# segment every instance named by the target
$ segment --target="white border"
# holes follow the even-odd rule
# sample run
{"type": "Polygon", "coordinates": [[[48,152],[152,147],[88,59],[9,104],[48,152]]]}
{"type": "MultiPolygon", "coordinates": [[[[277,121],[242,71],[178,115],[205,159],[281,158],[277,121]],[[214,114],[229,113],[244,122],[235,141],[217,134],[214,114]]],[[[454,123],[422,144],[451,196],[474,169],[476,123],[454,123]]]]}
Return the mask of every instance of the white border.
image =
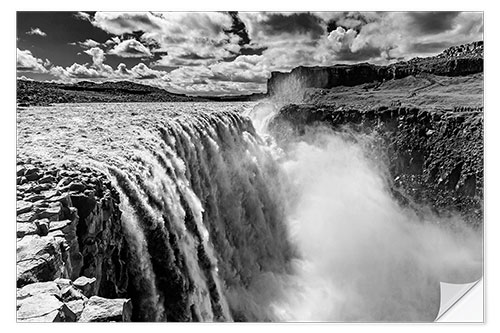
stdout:
{"type": "MultiPolygon", "coordinates": [[[[499,94],[498,89],[500,53],[498,49],[499,17],[500,13],[493,1],[466,1],[440,2],[433,0],[420,0],[416,2],[363,0],[344,2],[310,0],[298,2],[273,2],[268,0],[234,1],[222,0],[194,1],[114,2],[105,2],[101,0],[88,0],[78,3],[63,1],[5,1],[2,5],[3,17],[1,21],[4,42],[6,46],[2,48],[1,56],[4,72],[2,76],[2,87],[1,130],[2,145],[1,181],[2,229],[3,233],[2,252],[4,270],[1,275],[2,296],[1,311],[5,331],[28,332],[52,332],[56,330],[86,331],[97,329],[105,329],[130,331],[138,329],[184,331],[251,332],[270,329],[292,331],[315,330],[329,332],[336,330],[355,332],[366,329],[372,332],[410,332],[451,330],[455,333],[472,330],[500,331],[498,300],[500,293],[498,289],[498,253],[500,220],[496,208],[498,204],[498,191],[500,167],[497,154],[500,141],[498,137],[500,122],[499,116],[500,110],[497,98],[499,94]],[[15,116],[15,51],[16,38],[15,11],[30,10],[98,10],[179,10],[199,11],[214,10],[267,11],[293,11],[392,10],[406,11],[411,10],[454,10],[485,11],[485,204],[485,288],[486,292],[485,325],[481,324],[243,324],[185,324],[171,323],[167,325],[161,324],[83,324],[55,325],[51,324],[37,325],[21,325],[15,323],[15,262],[14,258],[15,206],[15,182],[14,178],[15,162],[16,123],[15,116]]],[[[474,304],[468,304],[469,311],[474,311],[474,304]]]]}

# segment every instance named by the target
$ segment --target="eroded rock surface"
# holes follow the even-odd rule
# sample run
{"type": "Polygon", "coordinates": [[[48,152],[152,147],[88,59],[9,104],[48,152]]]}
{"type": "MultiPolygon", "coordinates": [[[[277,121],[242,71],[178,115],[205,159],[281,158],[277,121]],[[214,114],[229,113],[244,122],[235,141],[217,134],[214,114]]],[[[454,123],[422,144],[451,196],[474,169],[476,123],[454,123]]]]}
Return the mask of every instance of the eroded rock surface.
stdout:
{"type": "Polygon", "coordinates": [[[127,246],[121,227],[120,212],[118,208],[119,198],[111,186],[105,175],[95,170],[73,166],[55,166],[21,157],[18,160],[17,175],[18,179],[17,194],[17,267],[18,307],[18,321],[76,321],[83,311],[89,297],[96,295],[109,298],[125,297],[127,293],[128,277],[126,268],[127,246]]]}

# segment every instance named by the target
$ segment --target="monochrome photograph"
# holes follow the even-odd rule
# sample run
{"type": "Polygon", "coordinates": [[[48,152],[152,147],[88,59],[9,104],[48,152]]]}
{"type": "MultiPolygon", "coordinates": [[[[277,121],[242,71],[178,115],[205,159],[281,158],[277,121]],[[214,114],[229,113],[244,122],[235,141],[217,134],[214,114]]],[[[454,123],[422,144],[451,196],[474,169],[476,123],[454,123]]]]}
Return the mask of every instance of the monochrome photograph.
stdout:
{"type": "Polygon", "coordinates": [[[16,323],[101,322],[415,323],[443,321],[449,309],[482,281],[484,268],[484,134],[483,11],[149,11],[16,11],[16,323]]]}

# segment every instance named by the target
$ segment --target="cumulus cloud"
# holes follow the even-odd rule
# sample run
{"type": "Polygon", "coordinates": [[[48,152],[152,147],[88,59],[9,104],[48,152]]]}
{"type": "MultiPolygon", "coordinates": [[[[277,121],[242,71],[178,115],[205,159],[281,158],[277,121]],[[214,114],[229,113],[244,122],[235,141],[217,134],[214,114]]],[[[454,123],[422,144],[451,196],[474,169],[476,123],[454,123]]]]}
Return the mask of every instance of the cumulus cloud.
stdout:
{"type": "Polygon", "coordinates": [[[104,60],[102,52],[95,49],[93,51],[88,53],[93,57],[93,64],[79,64],[75,63],[68,67],[54,66],[48,72],[60,80],[67,82],[75,82],[81,79],[90,80],[94,79],[98,80],[160,80],[165,82],[169,81],[168,74],[164,71],[155,70],[150,68],[145,63],[140,63],[130,69],[123,63],[121,63],[114,69],[110,66],[101,62],[104,60]]]}
{"type": "Polygon", "coordinates": [[[65,68],[67,77],[76,78],[82,78],[86,79],[91,78],[102,78],[107,77],[101,73],[97,70],[96,69],[87,67],[87,66],[75,63],[69,67],[65,68]]]}
{"type": "Polygon", "coordinates": [[[134,77],[135,78],[143,80],[144,79],[153,79],[158,78],[164,76],[164,72],[151,69],[143,63],[139,63],[131,69],[131,72],[134,77]]]}
{"type": "Polygon", "coordinates": [[[483,13],[471,12],[289,12],[282,13],[262,12],[227,13],[215,12],[169,12],[163,13],[141,12],[98,12],[94,14],[81,12],[74,15],[113,36],[102,44],[90,39],[78,43],[92,59],[91,64],[74,64],[68,67],[53,66],[46,60],[36,59],[29,52],[18,56],[18,68],[26,68],[33,71],[45,71],[51,66],[50,73],[66,80],[76,80],[82,78],[109,80],[122,79],[137,80],[177,91],[198,94],[223,94],[265,91],[266,81],[272,71],[288,71],[298,66],[329,66],[339,63],[371,62],[381,64],[414,57],[437,54],[447,47],[482,39],[483,29],[483,13]],[[122,62],[115,69],[106,64],[106,55],[141,59],[140,63],[129,68],[122,62]]]}
{"type": "Polygon", "coordinates": [[[148,48],[138,41],[134,39],[129,39],[121,42],[114,46],[108,53],[116,55],[120,57],[127,58],[144,58],[153,56],[151,52],[148,48]]]}
{"type": "MultiPolygon", "coordinates": [[[[43,73],[47,72],[47,70],[44,66],[44,60],[37,58],[32,55],[31,51],[27,50],[21,50],[17,47],[17,56],[16,67],[18,71],[38,72],[43,73]]],[[[50,63],[46,58],[45,63],[50,63]]]]}
{"type": "Polygon", "coordinates": [[[244,55],[242,56],[238,56],[234,61],[228,62],[221,62],[210,66],[210,69],[213,74],[212,80],[238,82],[266,83],[269,76],[269,72],[261,56],[253,55],[244,55]]]}
{"type": "Polygon", "coordinates": [[[170,66],[174,63],[185,63],[189,56],[194,55],[199,56],[196,60],[205,59],[214,59],[218,60],[232,56],[240,50],[240,37],[236,34],[226,32],[231,29],[233,20],[229,14],[216,12],[168,12],[164,13],[132,12],[121,13],[117,12],[97,12],[94,17],[92,24],[111,34],[119,35],[132,34],[141,31],[139,42],[143,45],[155,45],[154,49],[150,49],[151,53],[168,53],[168,57],[160,59],[156,65],[161,66],[170,66]]]}
{"type": "Polygon", "coordinates": [[[93,63],[96,67],[100,67],[103,65],[105,58],[104,52],[101,48],[95,47],[92,48],[83,52],[85,53],[92,57],[93,63]]]}
{"type": "Polygon", "coordinates": [[[367,61],[377,63],[386,63],[393,60],[406,59],[416,56],[425,56],[437,53],[450,46],[482,39],[483,26],[481,13],[437,12],[379,12],[375,13],[351,12],[288,13],[241,13],[241,18],[247,27],[252,44],[265,48],[262,54],[266,63],[274,70],[287,70],[300,65],[331,65],[345,62],[349,63],[367,61]]]}
{"type": "Polygon", "coordinates": [[[48,35],[39,28],[31,28],[30,30],[25,33],[28,35],[38,35],[44,37],[48,35]]]}

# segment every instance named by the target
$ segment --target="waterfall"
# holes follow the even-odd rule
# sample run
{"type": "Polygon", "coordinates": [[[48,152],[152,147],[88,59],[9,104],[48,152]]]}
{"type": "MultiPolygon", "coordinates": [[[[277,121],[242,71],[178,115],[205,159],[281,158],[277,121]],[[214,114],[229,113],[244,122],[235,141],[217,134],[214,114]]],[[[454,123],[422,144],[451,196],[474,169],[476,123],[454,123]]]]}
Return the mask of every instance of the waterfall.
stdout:
{"type": "Polygon", "coordinates": [[[299,134],[268,125],[280,108],[272,100],[257,104],[218,103],[114,104],[58,106],[29,110],[23,115],[21,137],[25,153],[37,159],[60,160],[93,166],[107,174],[120,198],[121,219],[128,246],[128,294],[134,305],[133,321],[433,321],[439,306],[439,282],[460,283],[472,282],[482,275],[482,236],[479,230],[471,230],[457,215],[447,218],[418,214],[409,207],[402,207],[391,194],[388,167],[376,159],[372,137],[355,131],[308,126],[299,134]],[[54,130],[30,134],[33,128],[43,126],[54,130]],[[291,135],[276,136],[275,128],[291,135]]]}
{"type": "Polygon", "coordinates": [[[274,142],[274,130],[288,132],[287,125],[283,123],[273,125],[271,131],[267,126],[279,110],[271,103],[261,103],[248,113],[271,147],[280,147],[278,160],[283,172],[290,181],[286,199],[288,210],[285,218],[291,242],[296,246],[297,255],[292,262],[291,273],[278,276],[280,292],[270,305],[277,321],[433,321],[439,312],[439,282],[470,283],[480,278],[482,271],[482,233],[469,225],[457,213],[445,218],[431,214],[424,206],[418,214],[411,207],[402,207],[391,193],[388,167],[373,149],[382,143],[374,132],[362,133],[346,127],[335,130],[318,124],[305,127],[304,133],[274,142]]]}
{"type": "Polygon", "coordinates": [[[267,274],[284,273],[292,253],[284,221],[285,211],[282,188],[285,183],[276,162],[257,136],[249,119],[232,112],[192,114],[166,121],[147,133],[125,166],[108,168],[111,177],[122,198],[123,221],[130,245],[133,258],[129,268],[133,281],[132,295],[139,307],[137,320],[201,321],[266,320],[266,314],[261,308],[266,301],[250,295],[259,293],[256,289],[267,274]]]}

